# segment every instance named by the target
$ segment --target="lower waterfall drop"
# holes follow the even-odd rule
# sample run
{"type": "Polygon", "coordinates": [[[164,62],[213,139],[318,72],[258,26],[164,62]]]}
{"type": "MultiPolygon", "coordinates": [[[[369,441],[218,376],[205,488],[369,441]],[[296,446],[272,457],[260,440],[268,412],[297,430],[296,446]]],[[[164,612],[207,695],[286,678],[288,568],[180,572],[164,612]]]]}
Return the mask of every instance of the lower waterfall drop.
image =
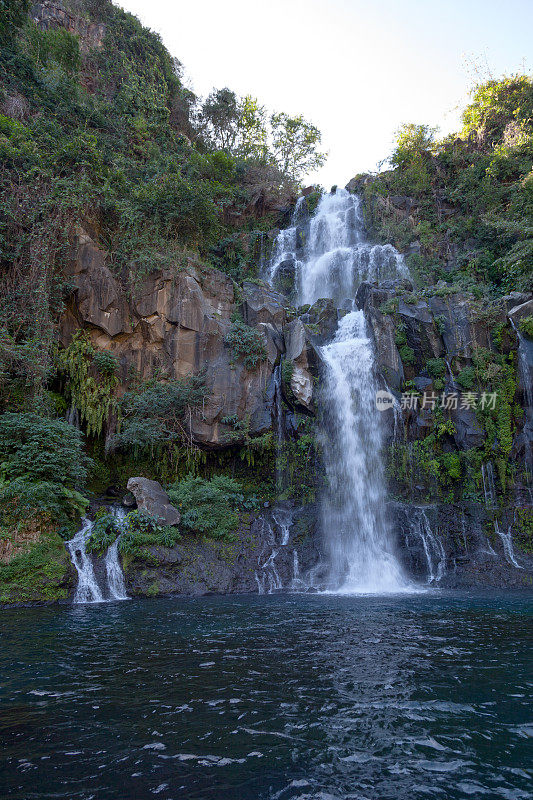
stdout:
{"type": "MultiPolygon", "coordinates": [[[[74,604],[82,604],[99,603],[129,599],[126,590],[123,572],[120,563],[118,547],[120,536],[108,547],[104,558],[105,576],[106,585],[104,591],[99,584],[96,576],[92,555],[86,551],[86,543],[91,533],[94,523],[87,518],[83,518],[81,528],[70,541],[66,542],[71,558],[72,563],[76,569],[78,576],[78,583],[73,600],[74,604]]],[[[121,523],[125,516],[124,510],[116,507],[110,510],[121,523]]]]}
{"type": "Polygon", "coordinates": [[[367,335],[363,311],[353,311],[342,318],[333,341],[320,349],[326,368],[323,408],[325,412],[324,456],[329,486],[322,505],[323,530],[327,531],[326,542],[329,558],[328,589],[345,593],[397,592],[407,588],[408,584],[392,551],[385,511],[384,475],[381,460],[381,440],[379,412],[376,406],[376,386],[373,374],[373,354],[371,342],[367,335]]]}
{"type": "MultiPolygon", "coordinates": [[[[120,563],[118,549],[120,539],[120,535],[108,548],[105,557],[105,562],[107,582],[111,600],[124,600],[129,599],[126,590],[123,572],[120,563]]],[[[121,526],[125,518],[125,513],[123,509],[119,508],[112,509],[114,515],[121,526]]]]}
{"type": "Polygon", "coordinates": [[[71,555],[71,560],[78,574],[78,583],[73,602],[77,604],[93,603],[104,602],[104,598],[95,576],[94,568],[91,556],[86,551],[85,543],[92,529],[93,525],[92,521],[85,517],[82,521],[82,526],[72,539],[66,543],[66,545],[71,555]]]}

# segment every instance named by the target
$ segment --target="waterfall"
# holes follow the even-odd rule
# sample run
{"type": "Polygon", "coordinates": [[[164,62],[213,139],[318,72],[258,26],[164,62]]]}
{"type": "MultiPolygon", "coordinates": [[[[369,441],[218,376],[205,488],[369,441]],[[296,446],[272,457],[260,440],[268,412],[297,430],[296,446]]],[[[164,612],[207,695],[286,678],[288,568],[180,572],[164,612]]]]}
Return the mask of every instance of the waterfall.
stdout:
{"type": "Polygon", "coordinates": [[[501,538],[504,553],[506,560],[513,566],[518,569],[523,569],[516,559],[512,542],[511,526],[509,527],[507,532],[505,535],[500,529],[497,521],[495,519],[494,523],[495,533],[501,538]]]}
{"type": "MultiPolygon", "coordinates": [[[[419,506],[417,509],[418,515],[414,522],[417,527],[417,532],[422,541],[428,568],[428,574],[427,579],[428,583],[438,583],[442,578],[446,571],[446,558],[443,546],[439,538],[433,532],[424,508],[419,506]]],[[[463,538],[464,536],[464,526],[463,528],[463,538]]],[[[465,550],[466,548],[466,538],[465,540],[465,550]]]]}
{"type": "Polygon", "coordinates": [[[494,472],[492,462],[489,461],[481,465],[481,472],[485,504],[487,508],[492,509],[496,508],[496,496],[494,476],[494,472]]]}
{"type": "Polygon", "coordinates": [[[263,548],[258,558],[258,569],[254,572],[259,594],[270,594],[283,589],[304,590],[308,588],[305,582],[300,575],[298,556],[295,548],[289,545],[290,535],[290,530],[293,520],[293,509],[284,507],[279,507],[272,511],[272,525],[266,517],[262,521],[263,529],[261,539],[263,543],[263,548]],[[282,562],[278,569],[276,561],[278,555],[282,562]],[[292,566],[292,576],[291,578],[288,568],[290,562],[292,566]],[[280,575],[280,568],[284,579],[280,575]],[[292,560],[290,557],[292,548],[292,560]]]}
{"type": "Polygon", "coordinates": [[[517,335],[519,345],[518,352],[518,364],[520,379],[523,388],[525,401],[524,408],[525,415],[523,431],[525,455],[524,459],[527,487],[531,501],[533,498],[533,375],[533,341],[525,338],[517,328],[512,317],[508,317],[517,335]]]}
{"type": "MultiPolygon", "coordinates": [[[[104,558],[105,576],[106,585],[103,592],[95,575],[93,558],[86,550],[86,542],[90,536],[93,526],[93,522],[87,518],[84,518],[80,529],[71,540],[66,543],[71,556],[71,560],[78,574],[78,583],[73,602],[77,604],[106,602],[114,600],[128,600],[124,578],[119,558],[118,548],[120,536],[108,547],[104,558]]],[[[125,518],[125,513],[123,509],[115,507],[110,511],[121,521],[125,518]]]]}
{"type": "MultiPolygon", "coordinates": [[[[123,600],[128,599],[125,584],[123,572],[120,563],[118,552],[118,548],[120,536],[108,547],[105,557],[105,564],[108,588],[111,599],[118,600],[123,600]]],[[[121,527],[125,518],[125,513],[124,509],[117,507],[113,507],[112,512],[117,519],[121,527]]]]}
{"type": "MultiPolygon", "coordinates": [[[[322,526],[328,559],[324,586],[330,590],[344,592],[377,592],[402,590],[407,585],[392,550],[385,510],[385,485],[381,456],[382,445],[380,415],[376,405],[376,389],[373,347],[367,331],[363,312],[353,310],[341,319],[334,340],[320,349],[325,371],[321,403],[324,432],[324,458],[329,486],[322,500],[322,526]]],[[[270,282],[275,282],[279,272],[289,263],[293,265],[297,296],[299,304],[310,304],[321,298],[332,298],[338,307],[353,307],[356,290],[362,281],[398,280],[409,275],[402,257],[391,245],[373,245],[365,240],[360,199],[342,189],[321,198],[315,214],[311,219],[303,219],[301,204],[297,206],[291,228],[281,232],[276,243],[270,273],[270,282]]]]}
{"type": "Polygon", "coordinates": [[[76,569],[78,574],[78,583],[74,599],[74,603],[91,603],[104,602],[104,598],[96,579],[92,558],[86,551],[85,543],[91,532],[93,525],[91,520],[84,518],[82,521],[82,526],[72,539],[65,544],[70,552],[72,562],[76,569]]]}
{"type": "Polygon", "coordinates": [[[328,586],[345,591],[392,591],[404,585],[400,569],[390,549],[386,520],[384,514],[385,498],[383,470],[381,460],[381,435],[376,404],[376,386],[373,375],[373,354],[362,311],[354,311],[342,318],[333,342],[321,348],[326,370],[322,395],[327,433],[324,444],[324,456],[329,488],[322,504],[323,529],[329,531],[326,541],[330,559],[328,586]]]}
{"type": "Polygon", "coordinates": [[[300,201],[295,210],[292,227],[280,232],[275,247],[270,273],[270,283],[274,282],[280,268],[289,261],[294,265],[296,288],[300,304],[310,304],[321,298],[332,298],[340,308],[346,299],[352,300],[359,285],[364,281],[380,282],[410,277],[402,255],[389,244],[383,245],[370,244],[365,238],[360,198],[342,189],[337,189],[335,193],[322,196],[314,216],[307,221],[303,235],[299,235],[299,229],[304,226],[300,201]]]}

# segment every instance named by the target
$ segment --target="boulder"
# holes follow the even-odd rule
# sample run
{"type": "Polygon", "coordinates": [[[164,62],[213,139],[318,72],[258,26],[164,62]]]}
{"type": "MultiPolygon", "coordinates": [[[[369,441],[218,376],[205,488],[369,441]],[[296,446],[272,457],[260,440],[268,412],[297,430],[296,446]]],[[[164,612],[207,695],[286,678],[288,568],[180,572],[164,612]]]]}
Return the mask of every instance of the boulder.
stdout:
{"type": "Polygon", "coordinates": [[[138,508],[146,511],[156,518],[162,524],[172,526],[178,526],[181,516],[179,511],[170,502],[168,495],[159,482],[142,477],[132,477],[128,480],[127,489],[134,495],[138,508]]]}
{"type": "Polygon", "coordinates": [[[313,335],[313,340],[317,343],[321,345],[330,340],[335,334],[338,324],[338,313],[334,301],[330,299],[318,299],[307,311],[300,315],[300,320],[308,326],[312,326],[310,331],[313,335]]]}
{"type": "Polygon", "coordinates": [[[283,295],[264,284],[259,284],[248,281],[243,282],[243,299],[242,304],[244,321],[250,326],[254,326],[260,323],[268,323],[279,329],[283,326],[286,318],[286,314],[285,307],[286,301],[283,295]]]}
{"type": "Polygon", "coordinates": [[[512,321],[512,322],[517,328],[520,321],[524,318],[528,317],[533,316],[533,298],[512,307],[508,312],[508,316],[512,321]]]}

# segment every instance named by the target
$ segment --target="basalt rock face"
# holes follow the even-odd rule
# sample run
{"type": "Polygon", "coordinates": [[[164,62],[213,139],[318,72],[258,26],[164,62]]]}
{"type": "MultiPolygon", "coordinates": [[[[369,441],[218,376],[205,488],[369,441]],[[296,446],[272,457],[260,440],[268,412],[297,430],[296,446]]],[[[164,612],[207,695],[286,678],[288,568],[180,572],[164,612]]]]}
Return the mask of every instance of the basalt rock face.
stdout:
{"type": "Polygon", "coordinates": [[[527,589],[533,588],[533,557],[512,544],[512,535],[510,550],[507,540],[515,519],[512,511],[505,512],[499,523],[494,521],[492,512],[481,504],[473,502],[462,502],[455,504],[436,504],[428,506],[417,506],[391,502],[389,510],[395,537],[398,556],[407,574],[420,583],[428,583],[435,587],[456,589],[492,587],[527,589]]]}
{"type": "Polygon", "coordinates": [[[92,23],[80,15],[74,13],[65,7],[61,0],[42,0],[31,5],[30,17],[41,29],[46,30],[58,28],[63,28],[79,37],[81,53],[87,52],[93,48],[100,49],[103,43],[106,31],[106,25],[102,23],[92,23]]]}
{"type": "Polygon", "coordinates": [[[294,361],[293,387],[298,403],[308,411],[313,411],[313,374],[316,370],[316,355],[308,328],[298,320],[287,323],[287,303],[284,296],[264,284],[246,281],[238,297],[231,279],[217,269],[208,269],[188,260],[185,266],[152,273],[129,293],[107,265],[107,256],[86,230],[78,230],[68,276],[75,285],[60,323],[62,344],[67,346],[74,331],[81,327],[89,333],[92,343],[97,350],[110,352],[118,358],[122,386],[133,373],[142,381],[155,377],[173,379],[200,373],[205,376],[206,399],[201,412],[192,418],[192,434],[198,444],[213,448],[223,447],[231,437],[232,429],[221,421],[226,417],[246,420],[251,434],[266,432],[271,427],[271,410],[268,398],[274,367],[285,354],[294,361]],[[255,369],[249,370],[233,354],[226,341],[235,312],[241,314],[245,322],[259,332],[263,340],[266,356],[255,369]]]}
{"type": "MultiPolygon", "coordinates": [[[[74,287],[61,320],[61,341],[67,346],[75,329],[86,329],[95,348],[113,353],[120,364],[121,391],[133,371],[141,380],[204,374],[207,394],[203,410],[192,421],[193,437],[200,446],[213,449],[226,447],[234,430],[223,422],[225,416],[248,422],[251,435],[268,431],[273,425],[275,387],[280,387],[288,410],[316,414],[316,388],[321,372],[320,347],[334,336],[339,317],[345,312],[326,299],[298,310],[290,307],[284,295],[261,282],[247,281],[238,290],[225,274],[188,260],[182,267],[152,273],[130,293],[109,267],[107,256],[87,230],[78,231],[69,272],[74,287]],[[247,370],[225,341],[237,314],[262,337],[266,354],[255,369],[247,370]],[[278,365],[291,363],[280,385],[278,365]]],[[[355,302],[364,309],[375,350],[381,386],[394,394],[397,407],[383,413],[388,449],[400,445],[405,458],[436,429],[435,408],[401,405],[402,392],[432,395],[466,391],[456,380],[465,369],[472,368],[478,351],[494,354],[494,359],[511,354],[517,364],[519,340],[515,331],[523,317],[531,316],[532,295],[513,293],[486,311],[471,295],[437,286],[434,293],[413,294],[412,286],[361,284],[355,302]]],[[[508,519],[483,503],[484,485],[475,484],[476,502],[460,499],[463,477],[445,489],[455,492],[455,502],[444,501],[435,477],[435,487],[402,485],[396,474],[389,474],[390,496],[399,500],[391,512],[391,527],[405,571],[423,584],[430,576],[429,552],[435,586],[530,586],[532,565],[519,518],[513,511],[508,519]],[[424,541],[421,512],[443,550],[424,541]],[[510,530],[518,567],[510,560],[504,538],[510,530]],[[439,558],[444,557],[443,574],[437,577],[439,558]]],[[[242,521],[234,542],[224,543],[187,537],[173,548],[153,548],[148,561],[138,557],[126,561],[126,576],[131,594],[155,594],[258,591],[280,583],[287,588],[294,578],[295,550],[302,575],[323,561],[316,507],[308,506],[295,513],[290,545],[280,545],[267,514],[242,521]],[[273,578],[269,559],[274,549],[277,578],[273,578]]],[[[486,434],[475,409],[458,405],[445,411],[446,430],[438,440],[444,455],[467,454],[482,446],[486,434]]],[[[532,435],[518,414],[512,424],[513,443],[509,458],[516,466],[514,485],[509,490],[509,507],[518,507],[527,516],[531,508],[524,470],[532,435]]],[[[525,403],[527,389],[517,371],[518,402],[525,403]]]]}
{"type": "Polygon", "coordinates": [[[295,512],[296,523],[290,525],[287,541],[283,543],[275,509],[256,514],[241,515],[240,525],[233,535],[231,541],[221,541],[184,534],[178,544],[172,548],[150,547],[130,558],[125,559],[124,570],[128,592],[131,596],[149,596],[178,594],[195,595],[237,593],[267,593],[297,585],[300,568],[304,574],[314,565],[317,555],[308,526],[297,524],[299,512],[295,512]]]}

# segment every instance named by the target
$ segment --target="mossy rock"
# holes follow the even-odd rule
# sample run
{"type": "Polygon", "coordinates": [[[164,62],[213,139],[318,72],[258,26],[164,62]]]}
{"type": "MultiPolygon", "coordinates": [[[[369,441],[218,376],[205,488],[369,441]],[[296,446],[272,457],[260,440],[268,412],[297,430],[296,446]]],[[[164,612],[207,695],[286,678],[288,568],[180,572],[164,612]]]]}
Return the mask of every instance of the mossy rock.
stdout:
{"type": "Polygon", "coordinates": [[[50,602],[68,599],[73,593],[76,582],[76,575],[63,541],[57,533],[46,532],[42,534],[39,540],[31,545],[26,551],[16,556],[8,563],[0,565],[0,603],[17,603],[50,602]]]}

